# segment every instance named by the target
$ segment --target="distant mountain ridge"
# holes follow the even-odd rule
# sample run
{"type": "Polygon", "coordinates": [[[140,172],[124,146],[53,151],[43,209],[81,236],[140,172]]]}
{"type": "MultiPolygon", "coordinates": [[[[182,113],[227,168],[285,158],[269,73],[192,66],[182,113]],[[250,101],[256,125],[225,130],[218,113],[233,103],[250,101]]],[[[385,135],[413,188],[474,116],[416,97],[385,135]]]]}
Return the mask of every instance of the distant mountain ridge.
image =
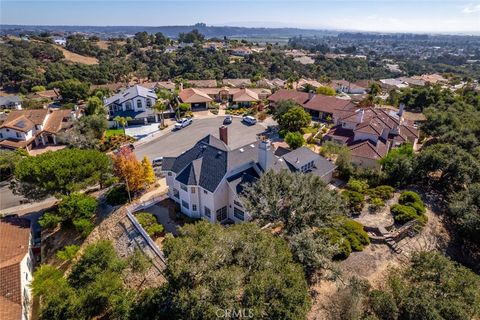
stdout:
{"type": "Polygon", "coordinates": [[[51,26],[19,25],[0,25],[0,34],[16,34],[34,32],[70,33],[78,32],[90,34],[96,34],[102,37],[109,37],[133,35],[134,33],[145,31],[149,33],[161,32],[165,35],[172,38],[176,38],[180,32],[187,32],[196,29],[208,38],[216,37],[221,38],[225,37],[234,38],[289,38],[295,36],[305,36],[309,37],[316,36],[320,37],[325,36],[337,35],[340,31],[291,28],[271,28],[249,27],[223,26],[208,26],[204,24],[198,24],[194,25],[174,26],[76,26],[51,26]]]}

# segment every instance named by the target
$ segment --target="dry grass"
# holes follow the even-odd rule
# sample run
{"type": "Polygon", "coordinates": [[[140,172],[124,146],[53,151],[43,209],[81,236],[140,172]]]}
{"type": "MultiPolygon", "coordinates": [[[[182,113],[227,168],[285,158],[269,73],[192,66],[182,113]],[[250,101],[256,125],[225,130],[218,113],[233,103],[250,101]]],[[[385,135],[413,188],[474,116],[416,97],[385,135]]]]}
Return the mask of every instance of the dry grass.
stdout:
{"type": "Polygon", "coordinates": [[[93,57],[89,57],[77,54],[70,51],[59,45],[53,45],[55,48],[63,52],[64,56],[65,56],[65,60],[70,61],[76,63],[78,63],[90,65],[95,65],[99,63],[98,59],[93,57]]]}
{"type": "Polygon", "coordinates": [[[127,43],[124,41],[119,41],[115,42],[109,41],[101,40],[97,42],[97,46],[101,49],[104,50],[108,49],[108,46],[112,43],[116,43],[121,46],[125,45],[127,43]]]}

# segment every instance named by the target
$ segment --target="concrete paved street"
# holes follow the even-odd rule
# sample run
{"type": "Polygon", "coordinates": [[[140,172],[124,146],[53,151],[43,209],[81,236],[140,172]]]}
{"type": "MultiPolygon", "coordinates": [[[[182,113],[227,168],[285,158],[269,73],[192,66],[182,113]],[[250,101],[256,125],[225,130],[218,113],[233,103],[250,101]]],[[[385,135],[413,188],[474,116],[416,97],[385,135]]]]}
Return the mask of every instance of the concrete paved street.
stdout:
{"type": "MultiPolygon", "coordinates": [[[[140,160],[146,155],[150,160],[160,156],[177,156],[191,147],[198,141],[209,134],[219,137],[219,132],[218,128],[223,125],[224,117],[211,117],[213,118],[194,119],[192,124],[180,130],[169,132],[161,136],[136,147],[135,152],[136,156],[140,160]]],[[[228,144],[230,148],[234,149],[250,143],[256,141],[258,134],[265,131],[265,126],[258,124],[252,126],[248,126],[242,123],[240,118],[234,117],[232,123],[228,125],[228,144]]]]}
{"type": "Polygon", "coordinates": [[[21,200],[25,198],[15,195],[12,192],[9,188],[10,183],[7,181],[3,181],[1,182],[0,183],[0,210],[8,208],[17,206],[21,204],[21,200]]]}

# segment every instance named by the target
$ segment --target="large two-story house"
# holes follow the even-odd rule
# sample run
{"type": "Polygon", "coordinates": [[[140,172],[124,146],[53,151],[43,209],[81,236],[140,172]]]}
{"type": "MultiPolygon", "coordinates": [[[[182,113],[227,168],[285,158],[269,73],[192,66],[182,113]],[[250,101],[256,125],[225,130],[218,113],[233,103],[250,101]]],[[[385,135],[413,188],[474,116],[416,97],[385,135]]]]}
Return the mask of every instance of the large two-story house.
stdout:
{"type": "Polygon", "coordinates": [[[15,110],[10,112],[4,122],[0,127],[0,148],[12,149],[23,148],[29,150],[35,147],[50,145],[57,145],[57,134],[71,127],[72,125],[72,120],[78,117],[78,112],[69,110],[47,109],[38,109],[34,110],[15,110]]]}
{"type": "Polygon", "coordinates": [[[177,157],[164,157],[162,169],[166,177],[170,198],[179,204],[183,213],[190,217],[207,219],[212,222],[237,222],[248,221],[251,217],[242,205],[241,198],[242,191],[247,184],[253,182],[268,170],[289,170],[295,172],[311,173],[319,176],[326,182],[330,181],[335,167],[332,163],[309,149],[304,147],[288,152],[280,156],[276,156],[269,140],[259,140],[236,149],[231,149],[228,145],[228,128],[224,126],[219,129],[219,139],[210,134],[199,141],[191,148],[177,157]]]}
{"type": "Polygon", "coordinates": [[[335,126],[325,135],[324,140],[331,141],[347,145],[350,150],[352,162],[360,166],[367,167],[380,167],[378,160],[384,157],[391,148],[399,146],[405,143],[410,143],[415,147],[419,137],[419,131],[412,121],[406,120],[403,115],[404,111],[404,105],[402,104],[398,112],[394,110],[382,108],[360,108],[345,115],[335,120],[335,126]]]}
{"type": "Polygon", "coordinates": [[[138,85],[134,85],[104,100],[104,104],[108,111],[109,116],[111,121],[118,116],[125,117],[125,118],[129,117],[133,120],[128,121],[131,124],[145,124],[159,121],[159,118],[157,114],[151,107],[155,104],[158,98],[154,90],[138,85]]]}

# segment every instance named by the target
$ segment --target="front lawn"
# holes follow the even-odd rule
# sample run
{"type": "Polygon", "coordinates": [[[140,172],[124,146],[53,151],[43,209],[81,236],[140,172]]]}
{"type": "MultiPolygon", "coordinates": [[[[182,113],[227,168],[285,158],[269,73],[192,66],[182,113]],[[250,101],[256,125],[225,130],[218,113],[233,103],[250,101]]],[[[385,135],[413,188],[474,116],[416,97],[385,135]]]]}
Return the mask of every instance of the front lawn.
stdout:
{"type": "Polygon", "coordinates": [[[124,130],[121,128],[117,129],[109,129],[105,131],[105,137],[109,137],[113,136],[124,135],[124,130]]]}

